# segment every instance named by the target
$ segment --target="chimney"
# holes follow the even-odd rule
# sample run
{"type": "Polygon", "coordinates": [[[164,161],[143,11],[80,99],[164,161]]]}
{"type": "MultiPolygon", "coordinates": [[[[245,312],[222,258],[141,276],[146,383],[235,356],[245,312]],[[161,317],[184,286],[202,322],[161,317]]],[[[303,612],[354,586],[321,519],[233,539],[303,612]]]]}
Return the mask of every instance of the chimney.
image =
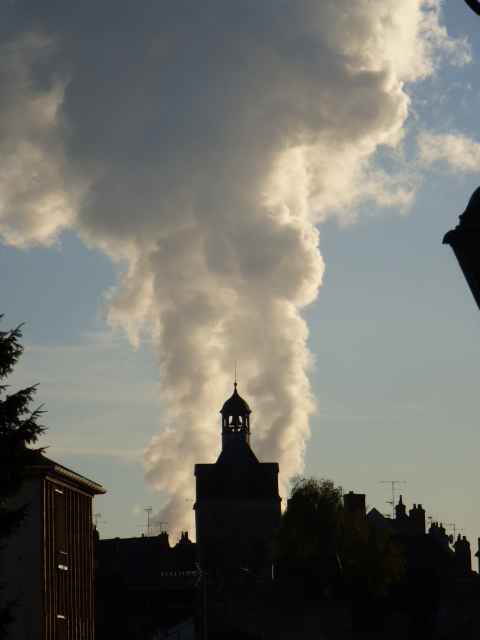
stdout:
{"type": "Polygon", "coordinates": [[[442,523],[438,524],[438,522],[432,522],[431,526],[429,530],[429,534],[436,535],[444,545],[448,548],[449,546],[449,539],[444,528],[442,523]]]}
{"type": "Polygon", "coordinates": [[[406,514],[406,506],[403,504],[402,495],[400,495],[398,504],[395,507],[395,518],[398,522],[398,524],[402,524],[406,522],[408,518],[406,514]]]}
{"type": "Polygon", "coordinates": [[[464,535],[462,539],[459,533],[457,539],[454,544],[455,555],[455,559],[458,565],[467,569],[471,572],[471,555],[470,544],[464,535]]]}
{"type": "Polygon", "coordinates": [[[99,532],[96,525],[94,525],[93,530],[93,551],[94,567],[95,569],[97,565],[98,567],[99,549],[99,541],[100,539],[99,532]]]}
{"type": "Polygon", "coordinates": [[[351,516],[360,517],[364,517],[366,514],[366,494],[357,494],[350,490],[349,493],[343,496],[344,503],[344,507],[347,513],[351,516]]]}
{"type": "Polygon", "coordinates": [[[412,534],[426,534],[426,526],[425,511],[420,503],[418,505],[414,504],[412,509],[409,510],[409,532],[412,534]]]}

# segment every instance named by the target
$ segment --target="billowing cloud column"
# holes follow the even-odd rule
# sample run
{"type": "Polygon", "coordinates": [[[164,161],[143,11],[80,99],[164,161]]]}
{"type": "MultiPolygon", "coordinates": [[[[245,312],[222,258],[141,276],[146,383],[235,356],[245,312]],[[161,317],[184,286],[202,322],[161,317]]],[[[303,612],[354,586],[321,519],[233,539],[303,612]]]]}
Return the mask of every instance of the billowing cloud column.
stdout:
{"type": "Polygon", "coordinates": [[[409,205],[413,192],[408,175],[399,171],[389,174],[373,163],[377,147],[396,148],[401,142],[410,101],[402,82],[420,80],[432,73],[442,51],[461,63],[469,57],[465,45],[450,41],[439,22],[439,3],[433,0],[303,0],[278,2],[243,0],[108,2],[51,2],[47,5],[32,1],[2,3],[2,42],[0,68],[2,87],[8,87],[0,101],[0,228],[7,242],[18,245],[54,242],[63,228],[74,227],[88,245],[102,248],[112,259],[125,261],[125,271],[108,297],[110,323],[123,326],[134,344],[140,331],[151,332],[158,353],[162,394],[168,408],[160,432],[142,458],[151,484],[167,493],[162,515],[171,529],[192,527],[185,500],[193,496],[193,464],[215,460],[220,444],[219,409],[231,390],[234,360],[238,366],[240,391],[254,407],[253,447],[262,460],[278,460],[283,480],[302,471],[309,416],[314,409],[307,376],[313,360],[305,344],[309,332],[299,312],[316,297],[323,273],[316,224],[332,213],[351,220],[357,204],[369,200],[380,205],[409,205]]]}

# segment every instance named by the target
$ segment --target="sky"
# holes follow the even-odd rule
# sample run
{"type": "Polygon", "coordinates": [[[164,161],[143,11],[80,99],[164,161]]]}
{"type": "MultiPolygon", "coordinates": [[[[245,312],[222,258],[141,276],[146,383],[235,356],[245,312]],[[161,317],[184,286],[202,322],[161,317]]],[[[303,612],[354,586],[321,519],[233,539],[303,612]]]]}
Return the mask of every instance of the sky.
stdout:
{"type": "Polygon", "coordinates": [[[47,430],[40,440],[50,457],[103,485],[108,491],[93,502],[101,537],[132,536],[145,532],[146,508],[153,508],[151,533],[167,529],[173,542],[187,529],[193,537],[194,463],[214,462],[221,449],[219,409],[232,392],[236,361],[239,392],[252,407],[252,448],[261,461],[279,461],[281,496],[288,497],[289,478],[297,474],[331,479],[346,490],[366,494],[368,505],[388,514],[392,479],[408,508],[421,502],[429,517],[468,536],[475,551],[480,532],[478,448],[480,357],[480,315],[451,250],[442,244],[443,235],[456,225],[480,179],[480,138],[477,115],[480,107],[480,19],[460,1],[326,0],[163,2],[0,2],[0,308],[3,331],[23,323],[25,352],[9,381],[13,389],[39,382],[36,400],[44,405],[47,430]]]}

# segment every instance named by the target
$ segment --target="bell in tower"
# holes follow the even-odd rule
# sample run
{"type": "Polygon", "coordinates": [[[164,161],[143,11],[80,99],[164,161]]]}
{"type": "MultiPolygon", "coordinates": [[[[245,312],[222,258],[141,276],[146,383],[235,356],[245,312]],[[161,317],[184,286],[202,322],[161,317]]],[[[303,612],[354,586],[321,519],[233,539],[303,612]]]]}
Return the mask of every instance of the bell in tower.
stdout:
{"type": "Polygon", "coordinates": [[[220,412],[222,416],[222,451],[232,445],[237,445],[242,442],[246,442],[250,447],[250,427],[249,416],[251,411],[246,401],[240,397],[237,391],[237,384],[235,380],[234,387],[234,393],[224,404],[220,412]]]}

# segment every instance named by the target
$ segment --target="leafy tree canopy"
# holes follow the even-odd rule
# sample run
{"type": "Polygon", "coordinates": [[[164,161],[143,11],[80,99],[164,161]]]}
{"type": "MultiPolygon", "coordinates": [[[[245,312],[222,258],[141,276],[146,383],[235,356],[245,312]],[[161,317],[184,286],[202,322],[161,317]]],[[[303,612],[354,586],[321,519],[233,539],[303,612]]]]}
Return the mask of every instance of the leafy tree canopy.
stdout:
{"type": "MultiPolygon", "coordinates": [[[[36,391],[36,385],[16,392],[10,395],[5,394],[9,386],[4,383],[5,378],[12,373],[14,367],[24,350],[19,341],[22,336],[21,326],[11,331],[0,331],[0,540],[6,540],[19,529],[28,512],[29,505],[25,504],[14,508],[8,508],[7,501],[19,495],[27,468],[33,464],[37,456],[44,450],[31,448],[45,428],[37,423],[42,410],[38,409],[31,411],[29,406],[36,391]]],[[[0,638],[7,637],[9,625],[14,618],[15,601],[2,601],[0,593],[0,638]]],[[[0,589],[6,587],[0,583],[0,589]]]]}
{"type": "Polygon", "coordinates": [[[279,527],[267,535],[267,545],[273,557],[279,560],[287,576],[300,578],[305,576],[314,557],[322,553],[337,553],[345,577],[353,579],[358,599],[376,601],[384,596],[392,582],[398,580],[402,575],[404,562],[402,545],[387,534],[379,534],[371,530],[365,518],[348,515],[343,505],[343,490],[330,480],[297,477],[292,479],[292,492],[279,527]]]}

